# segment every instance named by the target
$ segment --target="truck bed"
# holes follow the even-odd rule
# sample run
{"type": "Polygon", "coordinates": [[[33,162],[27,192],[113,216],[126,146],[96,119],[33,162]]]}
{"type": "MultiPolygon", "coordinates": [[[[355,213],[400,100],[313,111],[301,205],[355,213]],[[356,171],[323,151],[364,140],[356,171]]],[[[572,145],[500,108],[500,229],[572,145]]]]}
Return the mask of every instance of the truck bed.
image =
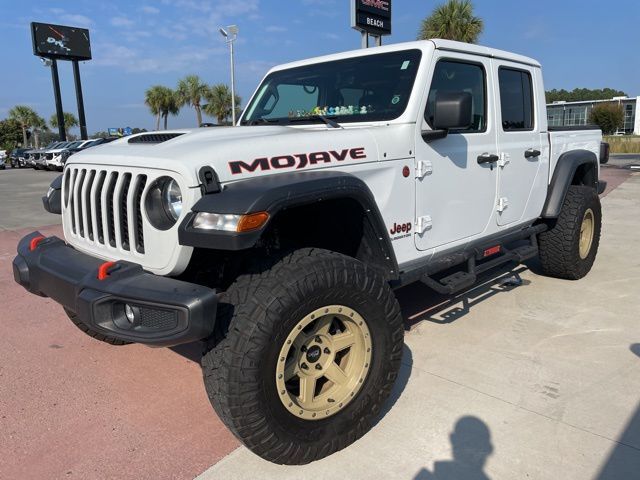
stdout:
{"type": "MultiPolygon", "coordinates": [[[[582,126],[580,127],[549,127],[548,131],[550,150],[550,172],[554,172],[557,163],[560,156],[566,152],[579,149],[592,151],[600,161],[600,146],[602,139],[602,135],[601,131],[598,127],[582,126]]],[[[551,174],[549,180],[551,180],[551,174]]]]}

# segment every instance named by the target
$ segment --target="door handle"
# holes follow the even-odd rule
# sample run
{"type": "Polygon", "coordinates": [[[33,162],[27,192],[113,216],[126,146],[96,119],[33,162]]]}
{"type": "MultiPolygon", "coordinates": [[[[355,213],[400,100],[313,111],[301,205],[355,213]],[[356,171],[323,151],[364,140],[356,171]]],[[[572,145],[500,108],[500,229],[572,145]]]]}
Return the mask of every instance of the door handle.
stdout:
{"type": "Polygon", "coordinates": [[[491,163],[496,162],[499,160],[499,156],[494,154],[484,153],[483,154],[478,156],[477,159],[478,164],[491,163]]]}
{"type": "Polygon", "coordinates": [[[524,152],[525,159],[526,158],[530,158],[537,157],[541,155],[541,152],[532,148],[529,149],[524,152]]]}

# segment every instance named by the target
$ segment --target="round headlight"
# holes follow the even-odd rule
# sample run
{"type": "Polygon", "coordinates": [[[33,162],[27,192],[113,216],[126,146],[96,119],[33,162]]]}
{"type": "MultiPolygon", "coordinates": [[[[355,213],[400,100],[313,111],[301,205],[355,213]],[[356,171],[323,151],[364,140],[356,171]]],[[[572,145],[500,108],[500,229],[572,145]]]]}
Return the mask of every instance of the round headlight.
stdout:
{"type": "Polygon", "coordinates": [[[145,202],[145,209],[149,220],[153,227],[160,230],[167,230],[175,225],[182,212],[182,192],[177,182],[172,178],[167,176],[163,176],[154,181],[147,191],[145,202]]]}
{"type": "Polygon", "coordinates": [[[163,204],[168,214],[176,221],[180,216],[182,211],[182,194],[178,184],[173,178],[169,181],[164,183],[163,188],[163,204]]]}

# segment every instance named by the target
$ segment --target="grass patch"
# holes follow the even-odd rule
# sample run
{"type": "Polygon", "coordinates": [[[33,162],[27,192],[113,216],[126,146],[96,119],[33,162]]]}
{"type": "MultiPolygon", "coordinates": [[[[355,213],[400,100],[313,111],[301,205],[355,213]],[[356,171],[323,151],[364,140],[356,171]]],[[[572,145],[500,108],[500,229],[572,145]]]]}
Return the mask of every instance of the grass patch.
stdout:
{"type": "Polygon", "coordinates": [[[631,135],[627,136],[606,136],[602,139],[610,145],[610,153],[614,154],[617,153],[640,153],[640,136],[631,135]]]}

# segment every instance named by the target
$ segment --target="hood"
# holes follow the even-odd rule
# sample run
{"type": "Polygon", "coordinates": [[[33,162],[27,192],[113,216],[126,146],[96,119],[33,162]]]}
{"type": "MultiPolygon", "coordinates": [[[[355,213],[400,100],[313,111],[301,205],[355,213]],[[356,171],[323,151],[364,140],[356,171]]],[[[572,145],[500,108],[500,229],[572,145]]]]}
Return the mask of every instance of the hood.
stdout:
{"type": "Polygon", "coordinates": [[[342,129],[314,125],[306,128],[285,126],[248,126],[205,128],[156,132],[127,137],[82,151],[73,155],[66,164],[89,164],[133,167],[176,171],[194,186],[199,185],[198,172],[202,166],[212,166],[222,183],[258,175],[271,174],[303,169],[307,170],[331,167],[339,165],[377,161],[380,157],[376,136],[371,132],[381,127],[371,126],[352,126],[342,129]],[[166,134],[167,140],[155,143],[132,140],[143,135],[155,135],[166,134]]]}

